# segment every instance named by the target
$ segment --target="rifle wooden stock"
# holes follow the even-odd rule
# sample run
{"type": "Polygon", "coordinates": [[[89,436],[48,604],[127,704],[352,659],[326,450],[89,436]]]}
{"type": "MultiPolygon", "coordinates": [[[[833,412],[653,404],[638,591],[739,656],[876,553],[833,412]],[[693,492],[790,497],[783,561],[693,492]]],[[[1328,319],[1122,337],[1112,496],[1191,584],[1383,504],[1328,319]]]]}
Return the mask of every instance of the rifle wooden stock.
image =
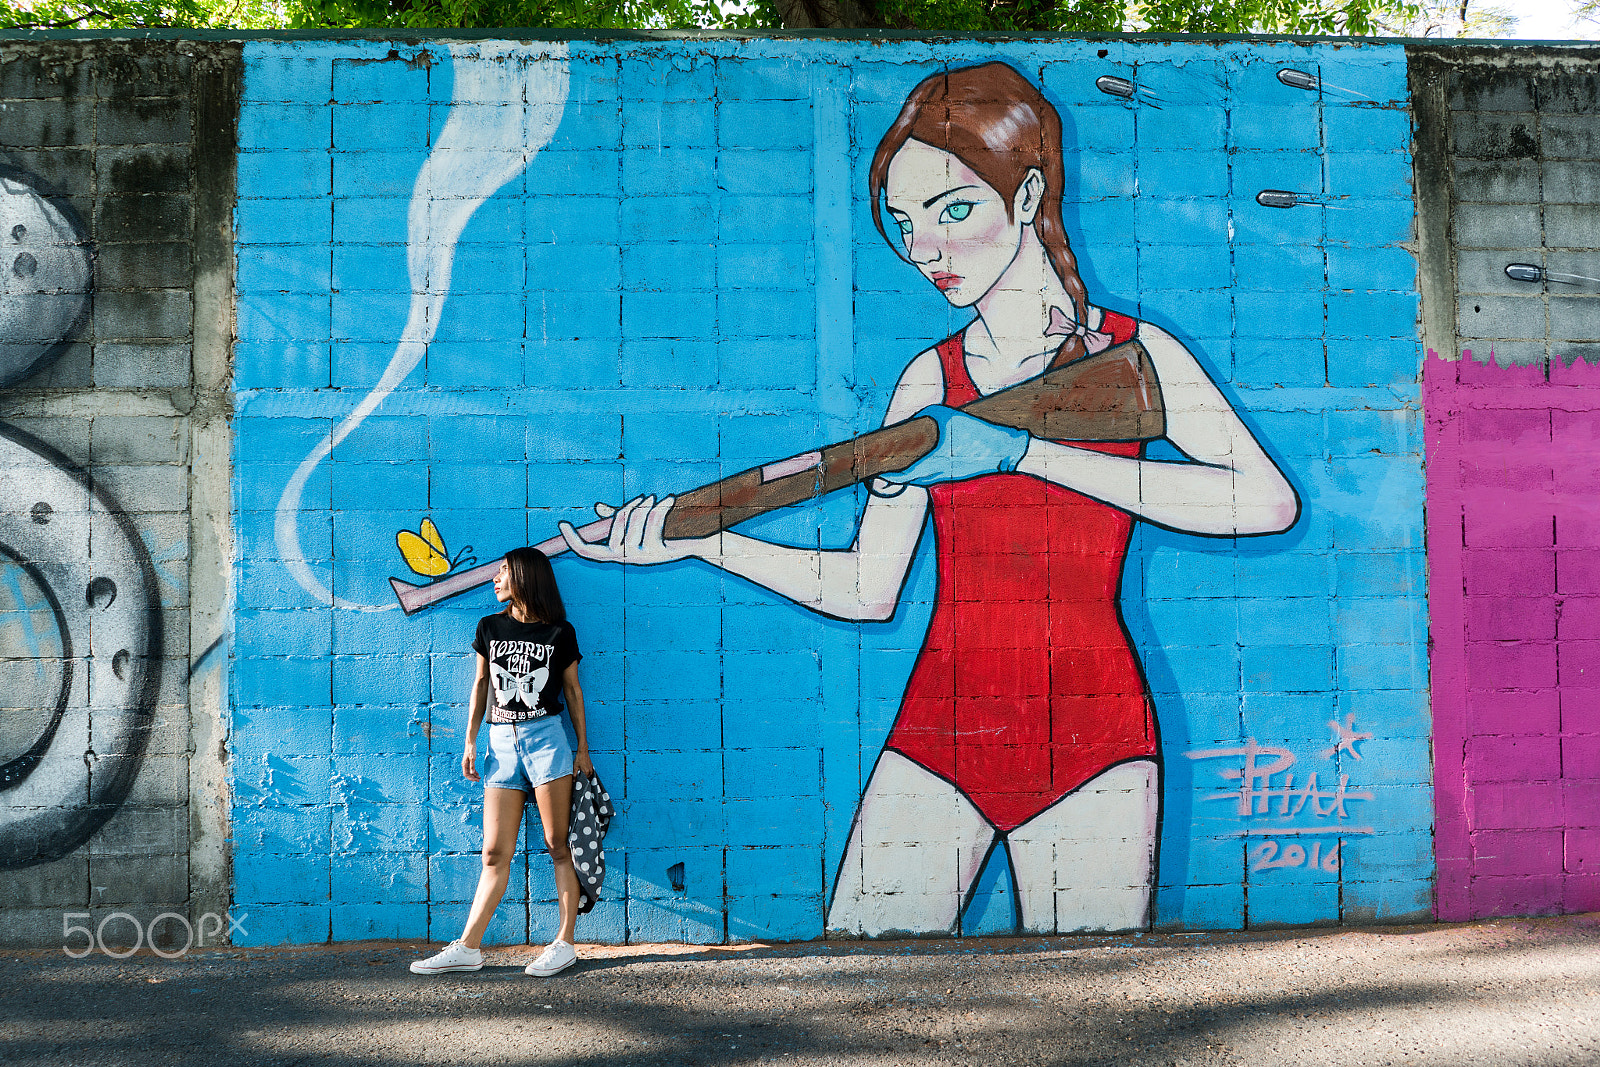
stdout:
{"type": "MultiPolygon", "coordinates": [[[[1079,360],[966,405],[961,410],[987,421],[1026,430],[1035,437],[1077,441],[1145,440],[1163,436],[1166,421],[1154,370],[1144,346],[1134,341],[1079,360]]],[[[811,499],[877,476],[903,469],[933,450],[939,438],[936,422],[924,416],[893,424],[834,445],[748,470],[678,496],[666,519],[663,536],[668,539],[707,536],[776,509],[811,499]]]]}
{"type": "MultiPolygon", "coordinates": [[[[1050,370],[1042,375],[970,403],[960,409],[986,421],[1027,430],[1032,436],[1065,441],[1093,442],[1147,440],[1164,436],[1166,421],[1160,388],[1150,356],[1141,343],[1132,341],[1050,370]]],[[[662,529],[664,539],[706,537],[758,516],[906,467],[935,449],[938,438],[937,424],[925,415],[887,426],[840,443],[764,465],[678,495],[662,529]]],[[[390,578],[406,615],[494,579],[499,560],[422,586],[390,578]]],[[[604,518],[583,526],[578,532],[589,541],[609,534],[612,520],[604,518]]],[[[551,557],[568,550],[559,534],[536,546],[551,557]]]]}

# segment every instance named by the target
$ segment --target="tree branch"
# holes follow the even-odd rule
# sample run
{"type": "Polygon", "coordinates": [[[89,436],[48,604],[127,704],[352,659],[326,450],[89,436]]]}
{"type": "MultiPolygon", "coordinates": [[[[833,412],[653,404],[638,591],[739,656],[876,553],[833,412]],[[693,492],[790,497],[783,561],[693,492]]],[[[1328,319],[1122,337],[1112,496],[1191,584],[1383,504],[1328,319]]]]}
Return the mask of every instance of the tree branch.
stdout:
{"type": "Polygon", "coordinates": [[[66,28],[94,18],[100,18],[110,20],[115,20],[117,16],[94,8],[89,8],[84,14],[74,18],[55,22],[37,23],[22,23],[14,24],[13,28],[43,29],[66,28]]]}

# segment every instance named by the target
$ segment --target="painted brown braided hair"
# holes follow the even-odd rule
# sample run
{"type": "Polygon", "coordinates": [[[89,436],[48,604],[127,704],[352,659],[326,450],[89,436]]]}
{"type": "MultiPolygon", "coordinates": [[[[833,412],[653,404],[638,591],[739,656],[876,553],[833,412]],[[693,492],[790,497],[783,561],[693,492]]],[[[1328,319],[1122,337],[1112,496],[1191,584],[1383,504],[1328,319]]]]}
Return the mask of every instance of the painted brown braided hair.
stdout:
{"type": "MultiPolygon", "coordinates": [[[[896,119],[878,145],[869,172],[872,217],[881,236],[899,251],[884,227],[882,201],[891,159],[912,138],[954,155],[1005,198],[1010,218],[1014,196],[1032,168],[1044,175],[1045,192],[1033,225],[1055,272],[1070,297],[1077,322],[1086,323],[1087,297],[1062,221],[1061,197],[1064,185],[1061,121],[1056,110],[1037,88],[1009,64],[992,62],[931,75],[911,90],[896,119]]],[[[1057,353],[1055,364],[1067,363],[1086,354],[1082,338],[1070,335],[1057,353]]]]}

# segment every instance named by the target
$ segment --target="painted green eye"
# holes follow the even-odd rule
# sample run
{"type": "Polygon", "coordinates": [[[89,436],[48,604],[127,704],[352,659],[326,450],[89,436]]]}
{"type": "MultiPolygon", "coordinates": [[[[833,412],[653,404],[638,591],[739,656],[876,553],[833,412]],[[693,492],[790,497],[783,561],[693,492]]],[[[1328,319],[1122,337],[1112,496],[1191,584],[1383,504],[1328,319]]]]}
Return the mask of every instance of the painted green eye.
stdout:
{"type": "Polygon", "coordinates": [[[910,235],[913,228],[912,222],[909,218],[901,217],[895,217],[896,224],[903,235],[910,235]]]}
{"type": "Polygon", "coordinates": [[[940,222],[959,222],[965,220],[970,214],[973,204],[969,202],[955,202],[948,205],[941,215],[940,222]]]}

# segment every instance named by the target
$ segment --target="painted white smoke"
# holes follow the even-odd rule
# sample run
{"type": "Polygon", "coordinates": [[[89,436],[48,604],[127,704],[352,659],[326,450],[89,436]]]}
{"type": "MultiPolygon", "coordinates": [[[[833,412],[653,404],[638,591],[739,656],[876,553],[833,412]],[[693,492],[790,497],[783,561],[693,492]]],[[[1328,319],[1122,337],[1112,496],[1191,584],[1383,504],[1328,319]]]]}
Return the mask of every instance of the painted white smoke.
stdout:
{"type": "Polygon", "coordinates": [[[343,420],[303,460],[286,485],[276,508],[275,539],[286,566],[299,585],[319,600],[335,607],[372,611],[393,609],[396,603],[366,604],[334,596],[321,576],[308,565],[302,552],[298,525],[302,494],[311,475],[337,444],[357,428],[419,363],[435,333],[448,295],[456,244],[474,212],[503,186],[523,172],[535,155],[550,142],[561,120],[568,95],[569,73],[567,47],[557,44],[474,43],[450,45],[454,83],[451,113],[415,183],[408,213],[408,264],[412,297],[404,332],[379,382],[343,420]]]}

